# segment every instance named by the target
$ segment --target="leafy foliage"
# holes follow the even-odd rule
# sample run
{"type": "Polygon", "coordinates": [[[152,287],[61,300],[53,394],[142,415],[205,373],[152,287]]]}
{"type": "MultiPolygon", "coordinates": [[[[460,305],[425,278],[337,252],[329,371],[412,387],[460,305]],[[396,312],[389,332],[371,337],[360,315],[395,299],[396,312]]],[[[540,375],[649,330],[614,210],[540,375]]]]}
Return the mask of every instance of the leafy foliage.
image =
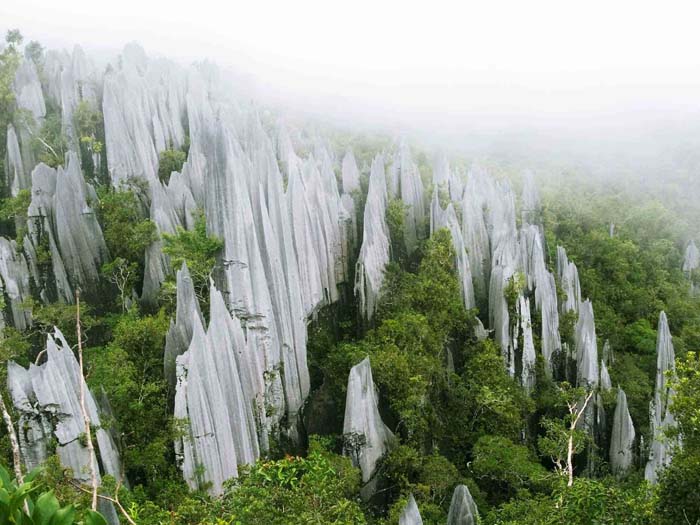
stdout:
{"type": "MultiPolygon", "coordinates": [[[[179,229],[175,235],[163,234],[164,243],[163,250],[170,258],[173,269],[178,269],[186,262],[192,279],[196,295],[202,305],[208,304],[209,281],[216,264],[216,259],[223,247],[223,241],[207,234],[205,216],[200,211],[195,220],[195,224],[192,230],[179,229]]],[[[163,287],[162,295],[166,303],[172,302],[175,294],[175,283],[174,276],[170,276],[163,287]]]]}
{"type": "Polygon", "coordinates": [[[184,163],[186,161],[187,155],[184,151],[173,149],[166,149],[160,153],[159,158],[158,175],[160,180],[165,183],[169,181],[171,173],[174,171],[181,171],[184,163]]]}
{"type": "MultiPolygon", "coordinates": [[[[26,476],[23,483],[19,484],[11,478],[6,469],[0,465],[0,522],[9,524],[26,525],[72,525],[79,522],[76,508],[72,505],[61,506],[53,491],[43,491],[41,485],[34,481],[40,471],[34,471],[26,476]]],[[[85,525],[107,525],[106,519],[100,514],[87,509],[83,514],[81,522],[85,525]]]]}
{"type": "Polygon", "coordinates": [[[146,249],[158,239],[155,223],[144,217],[140,203],[134,191],[130,189],[106,191],[101,194],[98,210],[98,215],[107,247],[113,261],[102,268],[103,275],[112,282],[121,281],[117,286],[128,293],[129,287],[143,281],[146,249]]]}

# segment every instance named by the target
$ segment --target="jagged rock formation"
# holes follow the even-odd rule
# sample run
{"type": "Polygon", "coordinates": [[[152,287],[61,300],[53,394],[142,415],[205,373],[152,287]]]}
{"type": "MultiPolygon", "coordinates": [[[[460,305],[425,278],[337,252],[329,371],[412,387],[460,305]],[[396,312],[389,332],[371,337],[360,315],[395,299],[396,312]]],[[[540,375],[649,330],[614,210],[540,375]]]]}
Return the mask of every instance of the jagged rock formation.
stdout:
{"type": "Polygon", "coordinates": [[[600,363],[600,388],[604,391],[608,391],[612,389],[612,384],[608,369],[606,364],[605,359],[602,359],[600,363]]]}
{"type": "Polygon", "coordinates": [[[579,317],[575,329],[575,343],[577,363],[577,382],[579,386],[586,386],[592,388],[597,386],[600,378],[596,331],[595,330],[595,323],[592,303],[588,299],[580,305],[579,317]]]}
{"type": "Polygon", "coordinates": [[[578,272],[576,265],[568,259],[566,251],[562,246],[557,246],[557,273],[560,285],[565,295],[565,300],[561,302],[560,308],[562,314],[569,312],[578,312],[582,301],[580,284],[578,272]]]}
{"type": "Polygon", "coordinates": [[[143,50],[137,44],[130,44],[125,47],[120,59],[120,67],[107,72],[104,79],[103,109],[108,167],[111,179],[115,185],[122,180],[135,177],[151,181],[157,180],[158,154],[169,147],[181,148],[186,140],[183,124],[185,115],[187,78],[184,72],[173,64],[164,60],[148,60],[143,50]]]}
{"type": "MultiPolygon", "coordinates": [[[[39,465],[48,457],[48,441],[55,439],[57,443],[56,451],[63,466],[71,469],[75,479],[85,482],[90,480],[90,465],[98,465],[97,458],[91,456],[81,437],[84,433],[83,417],[80,406],[80,393],[82,378],[77,360],[61,332],[56,328],[53,335],[48,335],[46,349],[46,362],[39,366],[31,364],[28,370],[10,361],[8,365],[8,388],[15,407],[20,415],[19,426],[19,438],[22,458],[28,470],[39,465]]],[[[93,438],[99,451],[99,464],[102,468],[101,474],[109,474],[119,481],[123,476],[118,451],[108,431],[102,427],[98,407],[90,390],[84,384],[86,407],[92,426],[96,429],[93,438]]],[[[117,517],[110,505],[106,510],[113,519],[117,517]]],[[[97,472],[98,480],[101,472],[97,472]]]]}
{"type": "Polygon", "coordinates": [[[378,398],[372,376],[370,361],[368,357],[351,369],[348,380],[343,431],[345,444],[344,453],[350,456],[355,466],[360,468],[364,486],[362,491],[363,497],[367,498],[373,494],[376,481],[374,477],[377,463],[393,444],[395,438],[393,434],[383,422],[378,409],[378,398]]]}
{"type": "MultiPolygon", "coordinates": [[[[400,199],[406,207],[404,225],[404,239],[407,251],[410,255],[415,248],[417,241],[421,236],[421,230],[425,221],[425,203],[423,185],[417,165],[412,160],[408,145],[404,143],[400,146],[399,155],[398,176],[399,188],[400,199]]],[[[457,221],[455,216],[454,224],[456,228],[457,221]]]]}
{"type": "Polygon", "coordinates": [[[179,228],[187,227],[192,228],[194,224],[193,214],[195,209],[194,197],[179,172],[173,172],[167,186],[159,181],[150,181],[150,219],[155,224],[158,237],[159,238],[146,249],[144,279],[141,300],[147,304],[154,304],[162,284],[171,272],[169,259],[163,252],[162,234],[175,234],[179,228]]]}
{"type": "Polygon", "coordinates": [[[522,360],[521,383],[526,391],[530,392],[535,388],[536,374],[536,355],[531,324],[530,307],[530,301],[521,295],[518,302],[518,313],[520,320],[520,328],[523,342],[522,351],[522,360]]]}
{"type": "Polygon", "coordinates": [[[16,196],[19,191],[30,187],[30,174],[36,163],[32,142],[43,124],[46,113],[46,106],[35,64],[32,60],[24,58],[20,64],[15,74],[12,86],[18,111],[15,114],[14,123],[8,126],[6,163],[7,168],[5,173],[7,185],[10,189],[12,196],[16,196]]]}
{"type": "Polygon", "coordinates": [[[657,332],[657,369],[654,398],[650,405],[651,428],[653,439],[651,444],[649,457],[645,470],[645,479],[653,484],[657,481],[659,471],[667,466],[671,461],[674,447],[681,444],[664,433],[674,428],[676,424],[674,416],[670,409],[674,393],[668,384],[667,372],[675,372],[675,354],[666,314],[661,311],[657,332]]]}
{"type": "Polygon", "coordinates": [[[390,243],[388,228],[386,224],[387,190],[383,156],[378,156],[373,160],[370,174],[368,191],[364,213],[363,232],[362,243],[356,266],[355,293],[359,296],[360,310],[364,318],[371,320],[376,310],[384,278],[384,269],[389,260],[390,243]]]}
{"type": "Polygon", "coordinates": [[[413,494],[410,494],[407,503],[400,516],[399,521],[399,525],[422,525],[423,521],[418,508],[413,494]]]}
{"type": "Polygon", "coordinates": [[[688,244],[686,248],[684,260],[683,265],[683,271],[688,274],[692,273],[696,269],[700,268],[700,251],[694,241],[691,240],[688,244]]]}
{"type": "Polygon", "coordinates": [[[7,138],[5,164],[5,177],[12,196],[16,196],[23,189],[29,188],[31,184],[30,175],[25,168],[24,162],[18,136],[13,125],[9,124],[7,130],[7,138]]]}
{"type": "Polygon", "coordinates": [[[88,293],[96,291],[101,265],[109,259],[102,232],[90,204],[96,202],[97,198],[93,188],[84,181],[80,168],[79,159],[75,153],[69,152],[67,156],[67,168],[60,167],[56,170],[40,163],[32,173],[32,197],[28,212],[28,233],[25,239],[25,249],[31,274],[44,301],[55,300],[68,303],[73,303],[75,289],[79,288],[88,293]],[[48,257],[50,257],[50,270],[46,270],[48,257]]]}
{"type": "MultiPolygon", "coordinates": [[[[51,51],[47,52],[43,69],[46,80],[47,101],[51,101],[55,106],[60,108],[61,116],[61,128],[68,138],[72,149],[79,153],[78,137],[74,128],[74,113],[80,103],[84,101],[92,110],[99,110],[101,91],[101,76],[79,46],[75,46],[72,53],[51,51]]],[[[94,166],[99,167],[100,159],[100,153],[94,153],[92,158],[94,166]]]]}
{"type": "Polygon", "coordinates": [[[472,272],[475,297],[482,304],[487,300],[491,265],[491,254],[490,241],[485,220],[485,212],[486,200],[480,190],[486,185],[482,180],[485,176],[481,171],[471,170],[463,194],[461,205],[463,221],[462,226],[463,237],[467,250],[472,272]]]}
{"type": "MultiPolygon", "coordinates": [[[[15,241],[0,237],[0,290],[9,300],[9,307],[12,318],[12,325],[18,330],[23,331],[32,324],[31,310],[25,306],[25,301],[31,297],[29,268],[23,253],[19,250],[15,241]]],[[[4,321],[1,315],[0,321],[4,321]]]]}
{"type": "Polygon", "coordinates": [[[176,449],[186,481],[194,490],[208,484],[210,494],[221,495],[224,481],[238,475],[238,466],[255,462],[260,453],[259,437],[266,445],[265,427],[255,423],[265,416],[262,408],[264,389],[262,362],[246,342],[239,321],[228,312],[220,292],[212,285],[210,303],[211,307],[209,327],[205,333],[200,314],[194,307],[189,313],[191,317],[192,335],[188,350],[177,358],[177,390],[175,398],[175,418],[186,422],[187,430],[184,437],[176,441],[176,449]]]}
{"type": "Polygon", "coordinates": [[[448,514],[447,525],[476,525],[478,520],[478,512],[477,507],[468,489],[465,485],[458,485],[454,491],[448,514]]]}
{"type": "Polygon", "coordinates": [[[174,321],[171,319],[169,328],[166,337],[164,353],[164,376],[172,391],[174,391],[176,375],[176,358],[186,352],[192,339],[193,329],[193,324],[197,319],[201,325],[204,321],[194,289],[192,278],[185,262],[176,275],[176,316],[174,321]]]}
{"type": "Polygon", "coordinates": [[[466,248],[462,234],[462,230],[460,226],[452,203],[449,204],[446,210],[441,210],[436,193],[431,206],[431,235],[436,231],[442,228],[446,228],[450,231],[452,242],[455,252],[455,266],[459,280],[463,303],[467,309],[473,309],[476,305],[474,294],[472,274],[466,248]]]}
{"type": "Polygon", "coordinates": [[[614,475],[619,476],[624,476],[631,468],[633,464],[633,449],[635,437],[634,425],[629,412],[626,394],[620,387],[618,389],[616,408],[614,414],[609,456],[611,469],[614,475]]]}
{"type": "Polygon", "coordinates": [[[545,361],[547,371],[551,373],[552,361],[553,357],[561,350],[561,341],[559,331],[559,314],[556,283],[554,276],[546,267],[544,255],[544,244],[541,232],[538,227],[530,225],[523,228],[520,233],[521,263],[527,278],[527,285],[530,290],[534,288],[535,302],[537,308],[541,313],[541,323],[542,327],[541,336],[542,355],[545,361]]]}

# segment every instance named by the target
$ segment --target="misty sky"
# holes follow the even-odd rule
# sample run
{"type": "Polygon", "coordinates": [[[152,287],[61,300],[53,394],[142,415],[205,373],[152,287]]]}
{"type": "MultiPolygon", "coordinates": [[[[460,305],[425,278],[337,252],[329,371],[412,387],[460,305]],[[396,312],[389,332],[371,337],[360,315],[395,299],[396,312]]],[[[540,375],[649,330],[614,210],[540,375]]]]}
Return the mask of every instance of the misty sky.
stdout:
{"type": "Polygon", "coordinates": [[[126,42],[138,40],[150,55],[162,55],[186,61],[208,58],[250,77],[259,90],[268,99],[322,114],[341,115],[455,134],[468,127],[499,132],[506,128],[537,128],[557,135],[561,129],[632,130],[660,121],[675,126],[700,119],[700,33],[697,28],[700,9],[693,2],[587,1],[390,2],[370,1],[337,2],[329,1],[244,2],[123,0],[1,0],[0,5],[0,29],[19,27],[28,39],[37,39],[49,47],[70,47],[77,42],[88,50],[117,52],[126,42]]]}

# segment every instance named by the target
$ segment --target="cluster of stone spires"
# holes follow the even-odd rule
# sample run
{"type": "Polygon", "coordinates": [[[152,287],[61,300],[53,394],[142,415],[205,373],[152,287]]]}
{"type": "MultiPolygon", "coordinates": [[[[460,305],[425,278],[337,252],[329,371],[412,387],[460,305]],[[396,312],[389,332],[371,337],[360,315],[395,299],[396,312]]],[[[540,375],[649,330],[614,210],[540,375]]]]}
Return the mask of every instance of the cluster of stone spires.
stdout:
{"type": "MultiPolygon", "coordinates": [[[[475,525],[478,521],[478,509],[468,489],[465,485],[458,485],[454,491],[448,513],[447,525],[475,525]]],[[[414,497],[410,494],[407,502],[401,513],[399,520],[399,525],[422,525],[423,521],[414,497]]]]}
{"type": "MultiPolygon", "coordinates": [[[[141,178],[147,187],[140,196],[160,234],[193,227],[197,207],[205,211],[208,232],[224,240],[221,267],[211,288],[209,324],[206,328],[186,266],[177,273],[178,310],[166,338],[164,374],[175,390],[175,416],[188,420],[188,439],[177,444],[185,477],[193,487],[207,482],[215,494],[224,481],[268,449],[270,435],[282,431],[295,440],[300,410],[310,391],[306,357],[306,322],[321,306],[340,299],[339,286],[350,278],[349,263],[359,245],[354,287],[362,315],[370,321],[379,301],[391,244],[385,216],[390,199],[400,199],[405,206],[404,243],[409,254],[415,248],[429,218],[430,230],[448,229],[456,251],[455,261],[465,308],[480,307],[503,352],[505,368],[529,390],[534,389],[536,352],[532,330],[532,316],[540,315],[542,353],[548,373],[554,373],[554,358],[561,353],[575,356],[577,384],[611,389],[606,360],[599,360],[592,303],[582,299],[577,268],[557,246],[556,276],[547,268],[538,192],[531,173],[525,173],[521,204],[521,225],[518,229],[514,192],[508,184],[475,167],[465,175],[451,168],[445,155],[438,156],[433,167],[434,193],[429,207],[420,173],[406,144],[377,156],[371,165],[361,238],[356,226],[355,194],[360,190],[360,170],[351,151],[340,160],[319,137],[302,137],[279,122],[269,122],[254,109],[240,106],[210,65],[183,68],[164,60],[150,60],[138,46],[130,45],[102,75],[77,47],[72,54],[48,52],[41,81],[31,60],[22,61],[13,86],[23,118],[8,127],[7,182],[12,194],[31,189],[26,239],[21,250],[15,242],[0,237],[0,273],[12,324],[21,331],[32,323],[30,313],[23,305],[34,287],[43,301],[73,302],[76,288],[88,293],[97,286],[99,267],[110,258],[92,209],[98,197],[82,175],[73,115],[80,102],[104,114],[107,170],[113,187],[141,178]],[[47,101],[61,108],[62,127],[71,145],[63,169],[37,164],[30,144],[46,116],[47,101]],[[158,155],[166,149],[183,147],[189,141],[188,161],[164,183],[158,176],[158,155]],[[578,313],[575,349],[566,348],[559,335],[559,315],[569,312],[578,313]],[[524,278],[512,319],[504,292],[519,273],[524,278]],[[294,150],[301,144],[310,153],[301,159],[294,150]],[[556,282],[564,290],[565,300],[557,299],[556,282]],[[448,197],[445,210],[441,204],[440,191],[448,197]]],[[[365,450],[354,450],[367,482],[391,438],[367,389],[372,384],[368,361],[351,372],[352,393],[346,404],[346,433],[365,435],[365,450]],[[377,418],[362,422],[353,417],[363,406],[377,418]]],[[[635,436],[624,393],[619,391],[611,447],[611,464],[617,473],[627,470],[635,436]]],[[[159,240],[148,248],[141,301],[154,302],[163,281],[173,270],[159,240]]],[[[652,472],[667,463],[670,451],[656,431],[672,423],[668,405],[670,395],[657,384],[653,413],[652,472]]],[[[673,367],[670,334],[659,343],[659,369],[673,367]]],[[[683,269],[690,274],[698,265],[697,247],[689,244],[683,269]]],[[[41,413],[43,405],[33,389],[26,394],[33,410],[41,413]]],[[[26,438],[23,454],[31,459],[31,438],[26,438]]],[[[99,153],[92,154],[94,166],[103,162],[99,153]]],[[[481,323],[479,337],[487,335],[481,323]]]]}

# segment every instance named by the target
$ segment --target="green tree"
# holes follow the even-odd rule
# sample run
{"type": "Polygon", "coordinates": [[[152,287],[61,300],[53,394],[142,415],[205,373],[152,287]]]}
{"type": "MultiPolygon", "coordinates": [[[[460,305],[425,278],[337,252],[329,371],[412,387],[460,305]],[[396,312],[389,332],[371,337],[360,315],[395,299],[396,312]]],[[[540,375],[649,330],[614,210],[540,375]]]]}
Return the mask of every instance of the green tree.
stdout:
{"type": "Polygon", "coordinates": [[[95,167],[93,160],[93,155],[102,153],[103,149],[104,126],[101,112],[93,107],[90,102],[83,100],[78,105],[74,111],[73,118],[81,152],[81,162],[83,171],[87,177],[91,178],[96,176],[95,167]]]}
{"type": "Polygon", "coordinates": [[[161,181],[165,183],[169,181],[170,176],[173,171],[181,171],[184,163],[186,161],[187,155],[184,151],[173,149],[166,149],[160,153],[159,158],[158,174],[161,181]]]}
{"type": "Polygon", "coordinates": [[[155,223],[144,217],[140,203],[133,189],[120,189],[101,192],[98,209],[98,215],[107,247],[112,258],[112,262],[104,265],[102,269],[103,276],[118,288],[120,304],[123,308],[132,288],[143,280],[146,249],[158,239],[155,223]]]}
{"type": "MultiPolygon", "coordinates": [[[[179,227],[176,234],[163,234],[163,252],[170,257],[172,267],[178,269],[186,262],[192,279],[196,295],[202,305],[208,304],[209,281],[215,266],[217,257],[223,247],[223,241],[213,236],[208,235],[206,228],[206,221],[204,214],[200,212],[196,216],[194,228],[190,231],[179,227]]],[[[166,281],[161,292],[163,301],[167,304],[173,303],[175,293],[175,279],[172,274],[166,281]]]]}
{"type": "Polygon", "coordinates": [[[45,491],[41,484],[37,482],[38,469],[27,475],[21,484],[12,479],[6,469],[0,465],[0,522],[9,524],[36,525],[71,525],[75,523],[82,523],[86,525],[107,525],[105,518],[97,512],[86,510],[82,515],[82,520],[78,519],[77,509],[73,505],[61,506],[53,491],[45,491]]]}

